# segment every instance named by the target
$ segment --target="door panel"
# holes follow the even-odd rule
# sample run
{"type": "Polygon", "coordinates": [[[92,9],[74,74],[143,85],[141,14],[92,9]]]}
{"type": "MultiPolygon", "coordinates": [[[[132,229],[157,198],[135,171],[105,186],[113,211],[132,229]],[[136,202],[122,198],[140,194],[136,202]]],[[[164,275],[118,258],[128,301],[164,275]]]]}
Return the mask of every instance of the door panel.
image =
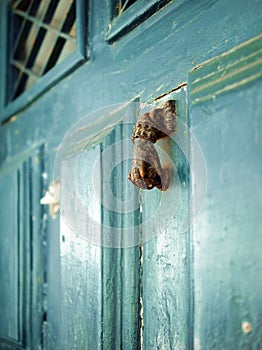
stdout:
{"type": "MultiPolygon", "coordinates": [[[[80,198],[80,204],[93,218],[99,222],[101,213],[99,205],[96,205],[97,201],[92,190],[92,169],[93,165],[100,153],[100,144],[87,151],[83,151],[76,168],[72,154],[63,163],[61,170],[61,208],[60,231],[61,257],[61,318],[63,321],[61,329],[62,339],[61,348],[68,349],[101,348],[101,275],[101,254],[99,245],[100,233],[96,231],[97,227],[92,220],[88,221],[88,215],[84,215],[84,210],[80,211],[79,207],[76,203],[76,197],[80,198]],[[89,242],[89,235],[98,240],[96,245],[89,242]],[[70,177],[70,168],[76,169],[70,177]],[[83,230],[86,230],[87,237],[82,235],[83,230]],[[76,189],[72,189],[75,183],[76,189]],[[78,176],[74,177],[76,171],[78,176]]],[[[100,187],[101,177],[99,173],[96,173],[96,179],[100,187]]]]}
{"type": "Polygon", "coordinates": [[[78,122],[69,133],[68,140],[64,140],[60,149],[61,167],[57,166],[61,179],[61,220],[62,302],[61,306],[63,323],[62,334],[66,334],[63,343],[63,349],[96,348],[138,348],[140,339],[140,322],[139,315],[140,301],[139,268],[140,270],[138,239],[139,226],[138,191],[129,183],[126,175],[131,163],[131,157],[132,143],[130,137],[133,124],[129,122],[136,119],[137,111],[137,104],[133,103],[129,107],[117,106],[108,107],[96,114],[98,127],[89,123],[92,117],[87,116],[78,122]],[[115,114],[115,122],[109,119],[110,114],[115,114]]]}
{"type": "Polygon", "coordinates": [[[42,218],[44,213],[39,205],[43,184],[42,172],[43,168],[43,148],[41,147],[32,152],[31,156],[24,160],[20,160],[18,169],[15,163],[7,163],[3,165],[0,174],[1,193],[5,194],[3,198],[4,205],[0,212],[0,235],[1,249],[0,266],[2,279],[1,284],[1,325],[0,340],[1,348],[20,348],[26,349],[36,347],[41,343],[42,324],[45,312],[43,305],[44,298],[43,293],[45,280],[43,272],[43,261],[45,254],[42,246],[45,241],[42,218]],[[30,323],[34,323],[34,330],[31,329],[30,323]]]}
{"type": "MultiPolygon", "coordinates": [[[[142,215],[143,220],[142,229],[143,240],[142,269],[142,292],[143,314],[143,345],[145,349],[190,349],[190,326],[189,317],[191,305],[189,259],[190,252],[189,247],[190,240],[189,201],[189,163],[188,152],[187,101],[186,90],[183,88],[175,93],[165,96],[165,100],[176,100],[177,132],[168,139],[160,141],[160,146],[165,153],[166,160],[162,154],[162,163],[169,166],[172,175],[170,188],[165,192],[161,192],[156,188],[150,191],[142,191],[143,204],[142,215]]],[[[164,102],[160,100],[160,105],[164,102]]]]}
{"type": "Polygon", "coordinates": [[[4,198],[5,202],[5,207],[0,211],[1,229],[1,249],[2,253],[0,257],[1,275],[6,277],[1,283],[1,328],[0,330],[1,336],[7,337],[19,341],[20,325],[21,310],[19,310],[20,299],[19,294],[22,292],[19,289],[19,275],[21,268],[21,257],[19,243],[19,216],[18,209],[13,203],[19,203],[18,199],[19,193],[19,179],[18,171],[15,171],[10,174],[4,176],[1,180],[1,190],[5,189],[9,195],[4,198]]]}
{"type": "MultiPolygon", "coordinates": [[[[195,316],[195,349],[259,349],[262,334],[260,324],[262,308],[260,292],[262,287],[261,229],[261,218],[262,203],[261,180],[262,168],[261,157],[262,141],[261,100],[262,87],[261,76],[261,59],[258,55],[261,45],[261,38],[256,38],[202,65],[191,74],[191,98],[190,117],[192,129],[202,146],[208,172],[208,188],[203,210],[194,228],[195,316]]],[[[197,166],[198,160],[192,148],[193,167],[197,166]]],[[[192,187],[194,198],[194,189],[195,183],[192,187]]]]}
{"type": "Polygon", "coordinates": [[[163,163],[170,162],[172,178],[170,190],[163,194],[157,189],[147,192],[139,191],[126,177],[131,165],[132,149],[131,137],[133,125],[142,104],[134,103],[119,112],[113,107],[97,112],[98,135],[93,129],[89,121],[92,117],[87,116],[76,124],[62,143],[58,156],[61,160],[61,166],[57,167],[61,176],[62,250],[62,319],[66,319],[64,324],[63,334],[67,334],[63,346],[67,348],[91,347],[120,348],[139,348],[142,340],[145,348],[166,347],[174,347],[183,348],[188,346],[190,326],[189,316],[191,305],[189,263],[188,259],[190,238],[189,227],[188,193],[189,187],[189,164],[186,89],[168,95],[154,106],[144,108],[140,113],[163,104],[164,100],[175,99],[179,118],[177,124],[179,129],[174,138],[164,140],[158,147],[163,163]],[[108,125],[108,115],[113,113],[120,116],[115,119],[115,127],[108,125]],[[83,277],[85,281],[85,293],[83,289],[83,277]],[[169,206],[174,197],[174,206],[169,206]]]}

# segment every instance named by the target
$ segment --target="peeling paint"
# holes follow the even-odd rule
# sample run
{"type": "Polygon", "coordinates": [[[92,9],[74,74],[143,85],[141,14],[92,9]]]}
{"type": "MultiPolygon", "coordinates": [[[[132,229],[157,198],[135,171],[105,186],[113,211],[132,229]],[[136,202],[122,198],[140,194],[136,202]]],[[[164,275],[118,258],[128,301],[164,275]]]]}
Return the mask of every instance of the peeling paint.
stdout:
{"type": "Polygon", "coordinates": [[[243,333],[246,334],[250,333],[252,331],[252,327],[250,323],[246,321],[244,321],[241,326],[243,333]]]}

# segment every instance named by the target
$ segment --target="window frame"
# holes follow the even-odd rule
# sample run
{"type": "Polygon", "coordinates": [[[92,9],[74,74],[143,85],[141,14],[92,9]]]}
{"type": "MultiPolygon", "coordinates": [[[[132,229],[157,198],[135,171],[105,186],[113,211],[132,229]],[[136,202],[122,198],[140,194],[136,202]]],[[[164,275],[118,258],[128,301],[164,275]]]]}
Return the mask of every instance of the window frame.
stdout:
{"type": "Polygon", "coordinates": [[[108,31],[106,34],[106,40],[110,45],[125,35],[136,27],[163,7],[174,0],[141,0],[136,2],[131,6],[124,11],[118,16],[114,17],[113,16],[115,9],[115,1],[111,1],[111,12],[112,20],[108,27],[108,31]]]}
{"type": "Polygon", "coordinates": [[[4,0],[0,6],[2,6],[1,13],[1,32],[3,33],[0,44],[0,48],[3,53],[0,64],[0,71],[3,72],[0,88],[0,121],[4,122],[8,120],[17,113],[35,100],[49,89],[60,81],[75,69],[89,59],[88,40],[89,24],[88,17],[89,1],[81,0],[76,0],[76,49],[61,62],[36,81],[31,87],[15,99],[9,102],[7,101],[8,69],[8,61],[9,57],[8,44],[8,19],[9,13],[8,6],[9,0],[4,0]]]}

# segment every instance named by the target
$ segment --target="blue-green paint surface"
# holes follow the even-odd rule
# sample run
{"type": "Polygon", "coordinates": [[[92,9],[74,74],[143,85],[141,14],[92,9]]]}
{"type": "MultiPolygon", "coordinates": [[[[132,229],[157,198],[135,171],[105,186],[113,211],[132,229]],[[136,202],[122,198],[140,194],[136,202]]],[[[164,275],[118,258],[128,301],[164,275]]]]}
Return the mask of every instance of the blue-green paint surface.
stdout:
{"type": "MultiPolygon", "coordinates": [[[[247,65],[242,55],[233,56],[235,61],[242,59],[239,65],[240,75],[226,75],[230,53],[215,60],[220,67],[224,67],[223,84],[219,87],[219,91],[231,86],[231,93],[221,92],[217,98],[215,89],[213,92],[214,98],[205,102],[196,100],[192,101],[190,116],[192,123],[192,129],[202,147],[208,172],[208,184],[206,197],[202,212],[193,230],[194,246],[195,311],[195,325],[194,340],[196,348],[221,349],[260,349],[262,336],[261,327],[262,307],[260,293],[262,287],[261,226],[260,214],[262,209],[261,190],[261,178],[262,172],[261,153],[262,145],[260,99],[262,86],[260,80],[243,85],[244,78],[242,72],[246,70],[247,65]],[[249,332],[245,331],[247,322],[250,326],[249,332]],[[234,85],[230,84],[234,78],[234,85]]],[[[249,55],[256,52],[256,41],[249,43],[238,51],[249,48],[249,55]]],[[[199,68],[199,77],[208,70],[210,79],[212,78],[209,68],[211,62],[199,68]]],[[[193,168],[197,166],[198,159],[192,149],[193,168]]],[[[191,192],[194,199],[194,188],[201,179],[196,179],[191,192]]],[[[197,79],[198,69],[191,74],[197,79]]],[[[259,68],[256,73],[261,73],[259,68]]]]}
{"type": "MultiPolygon", "coordinates": [[[[80,14],[83,39],[79,41],[77,64],[71,72],[59,65],[56,71],[12,104],[5,106],[5,4],[1,1],[1,121],[13,116],[12,122],[0,126],[0,165],[2,202],[0,227],[1,257],[1,299],[11,306],[9,315],[1,314],[1,348],[55,349],[140,349],[184,349],[260,349],[261,345],[261,230],[261,101],[261,37],[262,9],[260,1],[172,1],[144,20],[142,8],[137,15],[133,9],[139,7],[139,0],[124,13],[127,18],[130,13],[130,28],[120,17],[111,23],[110,1],[91,1],[85,12],[80,14]],[[92,180],[84,180],[101,150],[119,139],[127,138],[131,128],[122,129],[120,117],[118,126],[108,129],[116,120],[110,115],[99,124],[97,110],[112,104],[138,100],[141,108],[157,99],[157,104],[168,98],[177,99],[178,115],[191,129],[203,152],[207,173],[207,193],[198,220],[184,234],[176,234],[187,210],[193,215],[199,210],[198,191],[201,181],[195,176],[199,168],[199,159],[190,134],[185,133],[183,148],[189,150],[191,170],[176,139],[161,144],[176,165],[171,189],[163,194],[163,213],[158,222],[158,207],[162,194],[156,190],[149,193],[142,207],[132,215],[121,216],[93,206],[92,180]],[[86,198],[85,207],[96,212],[97,218],[103,222],[126,226],[139,222],[143,226],[132,234],[140,245],[123,249],[103,248],[86,240],[57,218],[52,220],[47,208],[41,208],[39,202],[53,179],[53,169],[58,146],[71,126],[88,114],[90,135],[97,135],[89,149],[77,149],[82,155],[79,175],[80,191],[86,198]],[[25,260],[25,276],[17,275],[18,258],[16,250],[11,250],[11,241],[18,239],[16,219],[23,229],[25,242],[21,254],[25,260]],[[25,321],[23,342],[17,341],[16,307],[20,308],[25,321]],[[14,278],[25,283],[24,296],[18,307],[14,278]],[[21,166],[21,197],[17,206],[17,191],[12,182],[21,166]],[[241,328],[248,321],[252,329],[248,334],[241,328]],[[141,25],[131,28],[140,15],[141,25]],[[146,220],[151,214],[156,220],[146,220]],[[5,237],[10,229],[10,241],[5,237]],[[121,40],[114,35],[121,32],[121,40]],[[187,89],[178,89],[186,83],[187,89]],[[5,268],[7,258],[10,268],[5,268]],[[43,86],[53,88],[41,90],[43,86]]],[[[110,162],[119,150],[113,148],[110,157],[100,160],[103,165],[96,175],[96,180],[101,183],[99,198],[105,197],[109,186],[116,198],[123,200],[132,195],[139,204],[145,195],[124,184],[131,159],[109,174],[110,162]]],[[[67,201],[70,214],[78,218],[72,195],[72,179],[66,177],[70,164],[70,159],[62,164],[59,179],[62,183],[61,202],[67,201]]],[[[127,108],[130,124],[137,119],[137,110],[127,108]]],[[[94,230],[91,221],[85,222],[87,232],[94,230]]],[[[94,233],[104,237],[103,230],[94,233]]],[[[123,155],[131,155],[123,148],[123,155]]]]}

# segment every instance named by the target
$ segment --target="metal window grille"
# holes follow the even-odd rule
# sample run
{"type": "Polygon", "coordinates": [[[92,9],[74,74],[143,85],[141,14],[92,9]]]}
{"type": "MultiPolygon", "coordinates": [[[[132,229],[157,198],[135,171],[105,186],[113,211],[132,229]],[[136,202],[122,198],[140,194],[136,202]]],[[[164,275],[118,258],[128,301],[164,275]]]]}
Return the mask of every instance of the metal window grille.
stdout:
{"type": "Polygon", "coordinates": [[[76,7],[75,0],[14,0],[9,2],[9,79],[8,100],[11,101],[20,95],[37,81],[41,77],[56,65],[62,61],[72,52],[76,49],[76,7]]]}
{"type": "Polygon", "coordinates": [[[136,2],[138,1],[136,0],[117,0],[115,6],[114,15],[115,17],[121,15],[121,13],[122,13],[132,5],[136,2]]]}

